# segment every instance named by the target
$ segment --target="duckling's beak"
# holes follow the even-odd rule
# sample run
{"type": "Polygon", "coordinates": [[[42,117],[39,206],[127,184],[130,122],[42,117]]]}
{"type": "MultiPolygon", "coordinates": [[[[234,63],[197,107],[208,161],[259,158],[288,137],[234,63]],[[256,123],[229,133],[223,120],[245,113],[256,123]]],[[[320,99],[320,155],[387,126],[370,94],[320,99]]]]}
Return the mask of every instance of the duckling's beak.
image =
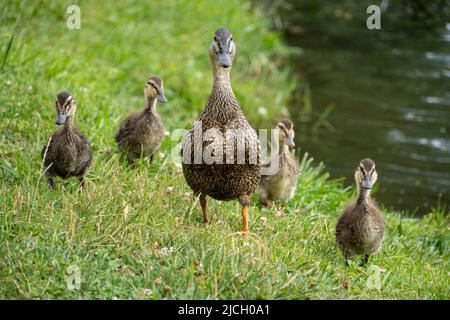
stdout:
{"type": "Polygon", "coordinates": [[[164,92],[165,91],[161,90],[157,92],[157,96],[156,96],[158,101],[162,103],[166,103],[167,101],[166,96],[165,98],[164,92]]]}
{"type": "Polygon", "coordinates": [[[363,179],[361,186],[364,189],[371,189],[372,187],[372,180],[371,182],[370,176],[366,175],[363,179]]]}
{"type": "Polygon", "coordinates": [[[218,62],[219,66],[221,66],[225,68],[232,66],[232,62],[230,54],[226,52],[222,52],[224,53],[218,53],[218,62]]]}
{"type": "Polygon", "coordinates": [[[291,135],[287,135],[286,140],[287,146],[288,144],[289,149],[291,149],[295,148],[295,142],[294,142],[292,137],[291,135]]]}
{"type": "Polygon", "coordinates": [[[56,119],[55,124],[60,125],[61,125],[65,123],[67,119],[67,115],[66,113],[62,113],[58,112],[57,114],[57,118],[56,119]]]}

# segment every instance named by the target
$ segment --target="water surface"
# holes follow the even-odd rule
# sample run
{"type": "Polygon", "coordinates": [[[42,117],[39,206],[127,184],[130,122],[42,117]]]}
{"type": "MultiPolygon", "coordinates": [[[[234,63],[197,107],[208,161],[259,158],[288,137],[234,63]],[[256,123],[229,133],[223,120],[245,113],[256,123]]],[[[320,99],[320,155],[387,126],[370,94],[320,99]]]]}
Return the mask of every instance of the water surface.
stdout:
{"type": "MultiPolygon", "coordinates": [[[[297,142],[316,159],[324,162],[333,177],[346,177],[346,184],[353,184],[354,170],[360,159],[369,157],[376,161],[379,177],[379,188],[376,198],[386,206],[422,213],[437,205],[438,201],[450,203],[450,23],[440,20],[402,20],[395,17],[389,5],[382,14],[382,30],[372,32],[365,27],[366,7],[354,4],[341,7],[337,4],[319,6],[310,1],[293,1],[294,5],[287,10],[289,21],[285,31],[289,44],[302,48],[302,54],[295,59],[294,64],[311,89],[313,111],[316,118],[330,103],[335,107],[327,119],[331,126],[322,126],[315,131],[309,129],[307,124],[297,120],[297,142]]],[[[299,119],[300,102],[292,104],[291,113],[299,119]]]]}

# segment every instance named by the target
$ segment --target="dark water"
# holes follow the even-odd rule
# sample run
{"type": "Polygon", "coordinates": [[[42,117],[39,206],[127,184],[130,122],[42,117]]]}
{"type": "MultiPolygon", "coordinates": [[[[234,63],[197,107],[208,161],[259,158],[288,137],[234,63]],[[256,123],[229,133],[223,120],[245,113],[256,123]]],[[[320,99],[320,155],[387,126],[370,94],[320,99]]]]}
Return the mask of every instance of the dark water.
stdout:
{"type": "Polygon", "coordinates": [[[295,115],[298,143],[317,160],[324,162],[333,177],[346,177],[346,184],[353,184],[353,173],[360,159],[370,157],[376,162],[379,175],[379,187],[376,198],[386,206],[423,214],[440,202],[450,202],[450,20],[430,18],[405,17],[406,9],[387,7],[381,16],[382,30],[372,31],[366,28],[366,6],[350,1],[343,2],[346,6],[325,2],[319,6],[317,1],[294,1],[294,5],[285,8],[287,41],[292,45],[302,48],[302,54],[295,59],[294,64],[302,78],[309,84],[312,99],[313,121],[306,123],[302,113],[306,104],[299,100],[292,104],[291,113],[295,115]],[[335,107],[326,119],[330,123],[315,130],[311,129],[312,122],[331,104],[335,107]]]}

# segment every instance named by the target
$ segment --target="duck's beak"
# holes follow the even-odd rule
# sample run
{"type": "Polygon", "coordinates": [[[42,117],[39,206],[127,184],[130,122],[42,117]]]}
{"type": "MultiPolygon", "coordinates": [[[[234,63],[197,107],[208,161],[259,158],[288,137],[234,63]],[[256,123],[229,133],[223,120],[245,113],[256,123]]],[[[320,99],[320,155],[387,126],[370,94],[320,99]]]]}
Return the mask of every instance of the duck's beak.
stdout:
{"type": "Polygon", "coordinates": [[[162,103],[166,103],[167,101],[166,96],[165,98],[164,92],[165,91],[161,90],[157,92],[157,96],[156,96],[158,101],[162,103]]]}
{"type": "Polygon", "coordinates": [[[66,122],[67,118],[67,114],[65,113],[58,112],[57,114],[57,118],[56,119],[55,124],[60,125],[64,124],[66,122]]]}
{"type": "Polygon", "coordinates": [[[230,54],[226,52],[222,53],[218,53],[218,62],[219,66],[221,66],[225,68],[231,67],[232,66],[232,62],[230,54]]]}
{"type": "Polygon", "coordinates": [[[367,189],[371,189],[373,185],[372,184],[372,180],[371,182],[370,176],[366,175],[363,179],[361,186],[362,188],[367,189]]]}
{"type": "Polygon", "coordinates": [[[295,148],[295,142],[293,140],[292,135],[288,134],[286,138],[287,138],[286,140],[287,146],[288,144],[289,149],[291,149],[295,148]]]}

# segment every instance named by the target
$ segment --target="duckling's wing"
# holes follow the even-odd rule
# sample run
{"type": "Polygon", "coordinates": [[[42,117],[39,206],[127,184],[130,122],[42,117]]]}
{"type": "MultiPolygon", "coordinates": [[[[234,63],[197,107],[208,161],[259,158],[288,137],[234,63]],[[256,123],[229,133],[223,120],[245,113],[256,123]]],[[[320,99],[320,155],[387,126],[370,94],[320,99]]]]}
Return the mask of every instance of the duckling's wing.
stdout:
{"type": "Polygon", "coordinates": [[[291,155],[290,159],[289,160],[289,169],[291,170],[292,174],[293,175],[297,177],[300,173],[300,166],[297,158],[296,157],[291,155]]]}
{"type": "Polygon", "coordinates": [[[88,146],[88,149],[90,153],[90,145],[91,147],[90,141],[81,133],[82,132],[78,130],[78,134],[82,143],[88,146]]]}
{"type": "Polygon", "coordinates": [[[42,158],[47,157],[49,153],[49,150],[51,150],[53,145],[54,145],[54,135],[52,135],[47,141],[45,145],[43,147],[41,153],[42,158]]]}
{"type": "Polygon", "coordinates": [[[129,116],[123,121],[118,131],[115,136],[115,140],[118,142],[129,135],[133,130],[132,123],[132,116],[129,116]]]}

